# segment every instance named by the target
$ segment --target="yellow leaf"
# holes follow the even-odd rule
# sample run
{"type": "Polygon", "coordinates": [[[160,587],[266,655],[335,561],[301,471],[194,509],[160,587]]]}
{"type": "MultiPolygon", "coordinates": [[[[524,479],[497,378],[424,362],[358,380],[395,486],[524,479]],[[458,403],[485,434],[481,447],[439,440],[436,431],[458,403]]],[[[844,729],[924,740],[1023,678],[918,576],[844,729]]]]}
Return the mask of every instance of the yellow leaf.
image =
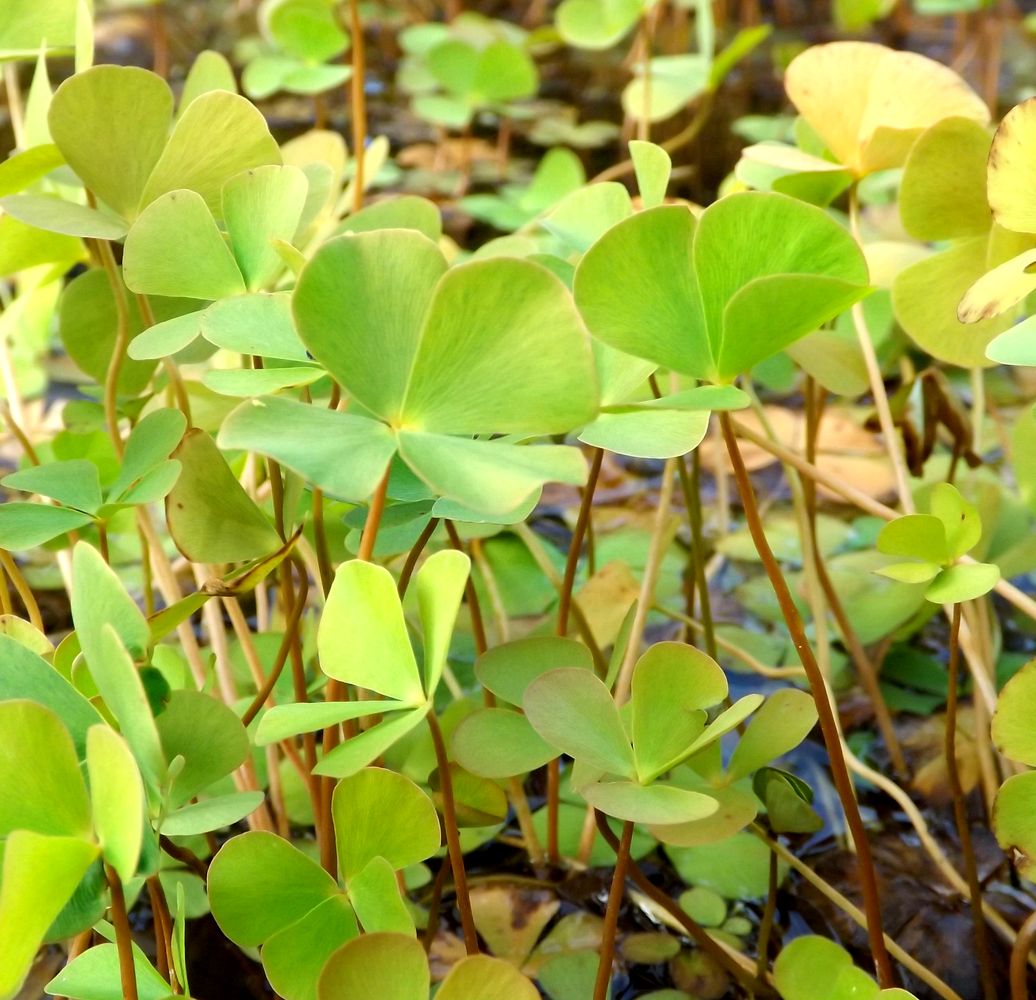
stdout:
{"type": "Polygon", "coordinates": [[[1036,198],[1032,195],[1036,184],[1036,98],[1031,98],[1012,109],[1004,118],[995,135],[989,157],[987,188],[988,199],[995,219],[1004,228],[1019,232],[1036,233],[1036,198]]]}
{"type": "Polygon", "coordinates": [[[808,49],[790,63],[784,79],[789,98],[835,156],[859,178],[877,170],[900,166],[920,132],[944,118],[955,116],[986,123],[989,117],[987,108],[978,95],[952,70],[926,57],[914,53],[895,51],[877,44],[861,42],[836,42],[808,49]]]}
{"type": "Polygon", "coordinates": [[[958,319],[963,323],[971,323],[997,316],[1019,303],[1036,289],[1036,250],[1027,250],[986,273],[967,290],[958,307],[958,319]]]}

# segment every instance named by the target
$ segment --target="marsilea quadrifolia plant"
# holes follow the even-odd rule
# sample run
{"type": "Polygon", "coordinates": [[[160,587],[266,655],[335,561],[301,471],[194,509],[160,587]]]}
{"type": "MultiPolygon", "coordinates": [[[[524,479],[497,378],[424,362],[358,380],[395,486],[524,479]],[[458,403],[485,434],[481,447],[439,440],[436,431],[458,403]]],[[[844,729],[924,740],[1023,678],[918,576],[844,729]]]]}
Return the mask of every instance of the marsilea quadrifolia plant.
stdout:
{"type": "MultiPolygon", "coordinates": [[[[982,468],[960,475],[939,448],[936,417],[980,450],[961,407],[925,408],[928,462],[912,484],[899,457],[918,393],[889,401],[884,382],[927,362],[971,369],[1036,360],[1026,303],[1036,289],[1035,104],[1016,107],[991,139],[987,107],[954,72],[923,57],[856,41],[805,49],[786,70],[795,141],[750,145],[718,201],[703,209],[672,197],[671,153],[645,139],[631,142],[616,175],[590,184],[574,153],[552,150],[530,184],[468,205],[510,233],[468,253],[445,235],[438,205],[412,194],[369,197],[388,171],[388,142],[367,142],[356,103],[352,158],[337,133],[318,128],[280,144],[221,56],[203,53],[178,91],[145,69],[90,65],[88,5],[74,15],[52,21],[80,69],[52,91],[44,46],[19,123],[18,152],[0,165],[0,334],[47,345],[52,327],[85,381],[51,436],[26,431],[21,396],[44,388],[31,351],[4,362],[5,422],[22,449],[0,516],[0,1000],[18,997],[44,945],[64,946],[45,991],[79,1000],[191,997],[193,919],[206,914],[284,1000],[590,1000],[608,997],[617,960],[683,970],[664,998],[780,995],[787,1000],[911,997],[897,982],[949,1000],[961,995],[885,932],[876,866],[853,772],[898,800],[948,888],[971,905],[984,1000],[998,995],[993,943],[1014,944],[1023,997],[1030,928],[1016,933],[979,884],[956,746],[960,663],[968,662],[991,802],[1002,757],[1034,765],[1032,665],[996,692],[987,593],[994,587],[1024,611],[1032,604],[1003,578],[1036,568],[1022,545],[1032,511],[982,468]],[[834,636],[872,697],[890,759],[906,767],[868,646],[906,644],[942,605],[949,616],[948,681],[925,693],[947,707],[944,761],[954,795],[965,877],[947,859],[906,790],[861,761],[846,742],[832,692],[849,677],[834,636]],[[821,467],[817,437],[824,411],[869,393],[878,412],[903,517],[821,467]],[[808,934],[779,946],[777,892],[792,865],[867,933],[872,971],[835,942],[808,934]],[[662,465],[646,558],[640,522],[598,536],[594,497],[614,454],[662,465]],[[710,422],[732,468],[747,527],[712,544],[700,485],[710,422]],[[804,455],[779,440],[756,388],[801,357],[808,433],[804,455]],[[792,847],[827,824],[852,840],[862,911],[807,867],[792,847]],[[796,525],[764,513],[741,441],[786,460],[796,525]],[[554,881],[588,865],[613,867],[603,914],[560,914],[554,881]],[[712,621],[709,557],[734,552],[760,588],[738,587],[737,628],[712,621]],[[815,480],[891,523],[844,525],[818,514],[815,480]],[[788,758],[818,723],[829,766],[817,795],[788,758]],[[544,543],[567,486],[581,488],[566,553],[544,543]],[[67,591],[71,630],[48,632],[33,586],[67,591]],[[676,900],[650,880],[639,862],[654,851],[694,888],[676,900]],[[493,863],[504,849],[530,883],[500,904],[493,863]],[[656,932],[625,935],[620,925],[628,880],[656,932]],[[903,229],[878,233],[873,201],[894,188],[903,229]],[[727,677],[731,655],[768,677],[764,692],[727,677]],[[134,944],[134,908],[150,914],[150,951],[134,944]],[[670,503],[678,485],[688,523],[678,542],[670,503]],[[764,899],[757,927],[743,914],[764,899]]],[[[478,16],[405,29],[403,83],[424,119],[463,130],[492,113],[515,125],[536,85],[539,35],[478,16]]],[[[338,5],[320,0],[261,3],[261,46],[247,51],[246,91],[317,94],[364,68],[363,32],[345,31],[338,5]],[[332,62],[351,46],[353,67],[332,62]]],[[[659,75],[667,112],[713,91],[765,32],[739,33],[716,58],[711,5],[697,4],[699,53],[656,56],[633,70],[639,96],[675,57],[709,74],[690,96],[659,75]]],[[[597,49],[651,27],[655,4],[566,0],[556,11],[560,37],[597,49]]],[[[1025,878],[1034,867],[1030,772],[1011,775],[995,797],[994,830],[1025,878]]],[[[13,27],[0,26],[0,56],[33,56],[44,40],[19,0],[13,27]]]]}

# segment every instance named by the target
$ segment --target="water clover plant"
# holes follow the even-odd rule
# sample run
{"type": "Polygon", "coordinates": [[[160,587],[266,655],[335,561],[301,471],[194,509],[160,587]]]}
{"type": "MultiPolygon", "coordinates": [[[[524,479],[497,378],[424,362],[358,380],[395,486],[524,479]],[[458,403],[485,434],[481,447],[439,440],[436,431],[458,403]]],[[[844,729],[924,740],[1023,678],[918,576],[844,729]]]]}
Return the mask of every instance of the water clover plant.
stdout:
{"type": "MultiPolygon", "coordinates": [[[[1036,856],[1036,830],[1033,823],[1036,789],[1032,777],[1036,772],[1028,771],[1008,777],[998,791],[993,818],[993,828],[1000,843],[1010,855],[1019,872],[1029,879],[1034,871],[1033,860],[1036,856]]],[[[1034,664],[1030,661],[1011,679],[1000,693],[992,723],[992,738],[999,751],[1007,758],[1032,767],[1036,758],[1032,737],[1032,720],[1034,716],[1034,696],[1036,692],[1034,664]]]]}
{"type": "Polygon", "coordinates": [[[349,50],[350,35],[341,27],[334,0],[265,0],[259,5],[258,20],[264,46],[248,60],[242,75],[242,84],[246,94],[255,99],[263,99],[281,91],[305,95],[318,94],[345,83],[351,76],[351,65],[332,62],[349,50]]]}
{"type": "Polygon", "coordinates": [[[817,982],[824,982],[826,994],[835,1000],[907,1000],[915,995],[899,988],[880,989],[873,979],[853,964],[852,958],[846,950],[831,940],[818,936],[808,935],[797,938],[782,949],[774,966],[774,980],[782,1000],[807,1000],[814,996],[817,982]]]}
{"type": "Polygon", "coordinates": [[[568,431],[592,419],[598,403],[589,338],[563,284],[540,264],[514,259],[476,261],[448,269],[443,254],[429,239],[414,231],[385,230],[339,237],[324,244],[303,271],[292,299],[295,319],[303,344],[363,410],[343,413],[321,410],[285,399],[264,397],[244,403],[224,422],[219,441],[223,447],[257,449],[303,475],[331,495],[359,501],[372,494],[395,454],[435,493],[484,514],[503,514],[519,506],[547,480],[581,483],[586,469],[579,453],[562,445],[520,446],[521,440],[568,431]],[[336,459],[347,442],[355,458],[346,468],[336,459]],[[489,434],[508,435],[504,440],[487,440],[489,434]]]}
{"type": "Polygon", "coordinates": [[[638,214],[610,229],[582,258],[575,275],[575,298],[591,332],[608,345],[710,383],[726,384],[839,313],[867,294],[867,270],[862,255],[849,234],[822,211],[775,193],[742,193],[729,196],[706,209],[698,219],[683,206],[661,206],[638,214]]]}

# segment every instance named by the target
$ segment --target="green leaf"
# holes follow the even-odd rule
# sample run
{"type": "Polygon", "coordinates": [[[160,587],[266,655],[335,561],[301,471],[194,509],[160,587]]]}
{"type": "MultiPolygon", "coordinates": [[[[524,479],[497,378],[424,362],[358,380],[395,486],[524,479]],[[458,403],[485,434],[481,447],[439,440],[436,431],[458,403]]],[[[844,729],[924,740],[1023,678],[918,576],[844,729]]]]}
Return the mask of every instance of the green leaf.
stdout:
{"type": "Polygon", "coordinates": [[[910,557],[932,563],[943,564],[952,558],[949,551],[945,526],[939,518],[930,514],[909,514],[891,521],[882,528],[876,542],[878,551],[889,555],[910,557]]]}
{"type": "Polygon", "coordinates": [[[428,698],[433,698],[442,676],[449,651],[452,634],[470,571],[470,559],[463,553],[450,548],[434,554],[427,559],[416,574],[415,581],[424,641],[424,690],[428,698]]]}
{"type": "Polygon", "coordinates": [[[58,915],[98,853],[94,845],[78,838],[46,836],[21,828],[10,833],[4,846],[2,874],[0,878],[0,997],[11,998],[17,995],[32,965],[33,959],[49,926],[58,915]]]}
{"type": "Polygon", "coordinates": [[[580,787],[579,792],[594,808],[616,818],[643,823],[676,824],[697,820],[716,812],[719,804],[715,799],[700,793],[665,784],[643,785],[630,781],[594,782],[580,787]]]}
{"type": "Polygon", "coordinates": [[[284,293],[246,295],[215,303],[202,314],[201,329],[206,339],[217,346],[238,353],[308,363],[309,357],[294,328],[290,306],[290,297],[284,293]]]}
{"type": "Polygon", "coordinates": [[[586,464],[583,455],[576,448],[556,445],[538,445],[522,446],[499,441],[487,441],[402,430],[397,436],[400,455],[415,474],[439,495],[485,515],[506,515],[521,505],[536,490],[551,481],[580,484],[586,481],[586,464]]]}
{"type": "Polygon", "coordinates": [[[0,219],[0,275],[10,275],[36,265],[50,263],[71,265],[83,257],[84,247],[79,239],[61,234],[44,231],[16,220],[13,216],[5,214],[0,219]]]}
{"type": "Polygon", "coordinates": [[[909,563],[899,563],[878,567],[873,571],[877,574],[906,584],[926,583],[935,578],[941,572],[942,567],[936,563],[924,562],[913,562],[909,563]]]}
{"type": "MultiPolygon", "coordinates": [[[[705,710],[727,697],[728,685],[724,673],[711,657],[688,645],[676,642],[661,642],[651,646],[639,660],[633,674],[631,689],[632,714],[631,728],[638,778],[645,785],[673,767],[704,729],[707,717],[705,710]]],[[[684,820],[650,820],[650,822],[680,822],[684,820]]]]}
{"type": "Polygon", "coordinates": [[[99,553],[86,542],[78,542],[73,551],[73,586],[71,609],[81,647],[90,670],[104,670],[102,633],[106,625],[112,627],[134,661],[143,660],[150,645],[149,629],[143,614],[123,586],[118,576],[99,553]]]}
{"type": "Polygon", "coordinates": [[[657,56],[636,66],[634,79],[624,88],[621,98],[624,111],[634,119],[660,122],[675,115],[709,88],[710,59],[702,53],[657,56]]]}
{"type": "Polygon", "coordinates": [[[276,397],[268,396],[243,403],[225,419],[218,438],[221,448],[253,451],[273,458],[331,496],[358,502],[370,498],[397,447],[392,434],[383,424],[363,417],[276,397]],[[350,462],[340,460],[343,453],[349,453],[350,462]]]}
{"type": "Polygon", "coordinates": [[[633,140],[629,144],[630,155],[634,165],[643,208],[650,209],[662,204],[669,181],[672,164],[668,153],[661,147],[646,141],[633,140]]]}
{"type": "Polygon", "coordinates": [[[478,710],[462,720],[453,733],[451,748],[452,756],[467,770],[474,774],[489,778],[502,778],[525,774],[545,764],[557,755],[557,751],[538,734],[524,716],[508,709],[492,708],[478,710]]]}
{"type": "Polygon", "coordinates": [[[292,300],[299,335],[312,354],[362,405],[388,422],[399,419],[424,316],[439,278],[446,270],[446,260],[433,242],[413,231],[386,230],[339,237],[323,244],[302,272],[292,300]]]}
{"type": "Polygon", "coordinates": [[[167,497],[166,512],[170,534],[179,549],[192,560],[210,563],[239,562],[258,558],[280,548],[281,542],[277,533],[234,476],[216,445],[204,431],[193,427],[186,434],[173,455],[182,464],[182,471],[176,485],[167,497]]]}
{"type": "Polygon", "coordinates": [[[1036,767],[1036,731],[1031,723],[1036,716],[1036,661],[1030,661],[1009,680],[1000,694],[992,721],[991,736],[999,751],[1012,760],[1036,767]]]}
{"type": "Polygon", "coordinates": [[[211,862],[208,877],[208,888],[213,917],[225,935],[242,948],[258,946],[304,917],[317,906],[338,893],[338,885],[318,864],[278,835],[261,831],[253,831],[233,837],[222,846],[211,862]]]}
{"type": "Polygon", "coordinates": [[[5,10],[5,19],[0,30],[0,59],[21,58],[31,58],[37,54],[45,42],[48,47],[67,48],[72,46],[75,36],[75,6],[72,0],[55,0],[42,4],[28,0],[11,0],[5,10]]]}
{"type": "Polygon", "coordinates": [[[928,587],[925,593],[926,600],[938,604],[947,604],[958,603],[976,599],[990,592],[1000,579],[1000,569],[993,563],[969,563],[955,565],[942,571],[928,587]]]}
{"type": "Polygon", "coordinates": [[[0,730],[5,734],[0,746],[0,839],[20,829],[62,837],[87,837],[91,831],[90,808],[72,740],[58,716],[48,708],[30,701],[16,700],[0,702],[0,730]]]}
{"type": "Polygon", "coordinates": [[[432,800],[415,784],[403,775],[381,768],[366,768],[339,781],[333,793],[332,804],[339,868],[343,877],[348,881],[365,868],[373,858],[382,858],[396,871],[425,860],[437,852],[441,842],[440,824],[432,800]]]}
{"type": "Polygon", "coordinates": [[[556,27],[564,41],[576,47],[595,50],[609,48],[619,41],[633,28],[643,11],[644,5],[643,0],[563,0],[556,13],[556,27]]]}
{"type": "Polygon", "coordinates": [[[603,182],[578,188],[566,196],[540,220],[540,224],[548,231],[579,252],[584,252],[611,227],[632,215],[632,205],[629,193],[623,185],[616,182],[603,182]]]}
{"type": "MultiPolygon", "coordinates": [[[[74,1000],[123,1000],[117,944],[106,942],[90,948],[73,960],[48,983],[46,989],[54,995],[66,996],[74,1000]]],[[[139,1000],[167,1000],[170,995],[170,985],[164,981],[138,946],[133,944],[134,975],[137,984],[139,1000]]]]}
{"type": "Polygon", "coordinates": [[[526,688],[534,680],[548,671],[562,667],[576,667],[593,670],[593,659],[588,647],[573,639],[553,636],[530,636],[493,647],[479,657],[475,666],[475,673],[482,686],[498,697],[518,707],[522,705],[526,688]]]}
{"type": "Polygon", "coordinates": [[[162,465],[181,440],[186,428],[186,420],[180,409],[165,408],[151,411],[136,424],[127,439],[118,477],[108,490],[109,499],[117,500],[123,496],[144,477],[162,465]]]}
{"type": "Polygon", "coordinates": [[[343,778],[350,776],[371,764],[421,723],[431,708],[431,702],[426,702],[417,708],[395,713],[376,725],[347,740],[335,748],[320,761],[312,772],[320,776],[343,778]]]}
{"type": "Polygon", "coordinates": [[[172,784],[169,794],[169,806],[178,808],[233,771],[246,760],[249,750],[248,738],[243,726],[233,711],[216,698],[201,692],[179,690],[172,693],[156,723],[165,757],[170,761],[177,757],[183,757],[183,763],[172,784]]]}
{"type": "Polygon", "coordinates": [[[431,978],[422,944],[412,937],[400,934],[376,933],[363,935],[347,943],[331,957],[320,976],[317,989],[317,1000],[339,1000],[344,997],[376,997],[380,1000],[426,1000],[431,978]]]}
{"type": "Polygon", "coordinates": [[[33,146],[20,152],[14,153],[0,164],[0,198],[17,194],[48,175],[52,171],[64,165],[64,159],[59,148],[49,141],[39,146],[33,146]]]}
{"type": "Polygon", "coordinates": [[[384,567],[359,560],[349,560],[338,567],[318,628],[318,646],[321,668],[328,676],[412,705],[421,704],[425,699],[421,678],[412,649],[394,579],[384,567]]]}
{"type": "Polygon", "coordinates": [[[128,882],[135,874],[143,843],[144,809],[144,788],[134,757],[125,741],[107,725],[97,725],[88,732],[86,760],[90,783],[90,794],[94,826],[104,859],[115,871],[122,882],[128,882]]]}
{"type": "Polygon", "coordinates": [[[453,966],[436,995],[436,1000],[492,1000],[538,1000],[540,995],[536,987],[509,962],[486,955],[473,955],[464,958],[453,966]]]}
{"type": "Polygon", "coordinates": [[[881,994],[874,980],[854,965],[850,954],[839,945],[824,937],[810,935],[796,938],[782,949],[774,965],[774,980],[783,1000],[811,1000],[815,995],[817,982],[823,982],[828,996],[833,1000],[876,1000],[881,994]]]}
{"type": "Polygon", "coordinates": [[[36,547],[67,532],[87,525],[93,520],[90,515],[71,510],[38,503],[8,501],[0,505],[0,547],[12,551],[22,551],[36,547]]]}
{"type": "Polygon", "coordinates": [[[900,215],[905,229],[914,238],[924,241],[937,241],[987,235],[990,227],[990,215],[984,192],[990,141],[987,130],[977,122],[964,118],[947,118],[935,124],[921,135],[912,149],[905,164],[899,198],[900,215]]]}
{"type": "Polygon", "coordinates": [[[393,932],[411,935],[415,933],[414,920],[401,896],[396,872],[386,859],[375,856],[367,865],[348,880],[347,891],[356,916],[365,933],[393,932]]]}
{"type": "Polygon", "coordinates": [[[934,484],[929,494],[929,507],[931,514],[939,518],[945,529],[948,551],[951,559],[959,558],[968,552],[979,542],[982,532],[981,518],[976,507],[965,500],[955,486],[946,482],[934,484]]]}
{"type": "Polygon", "coordinates": [[[264,746],[304,733],[318,731],[345,721],[372,715],[407,710],[410,706],[401,701],[366,700],[353,702],[310,702],[278,705],[271,708],[262,715],[254,737],[257,746],[264,746]]]}
{"type": "Polygon", "coordinates": [[[160,787],[166,771],[166,766],[147,695],[140,676],[118,634],[110,624],[102,623],[98,646],[98,658],[88,661],[91,674],[107,706],[118,723],[122,734],[130,746],[150,792],[160,787]]]}
{"type": "Polygon", "coordinates": [[[204,50],[198,54],[186,76],[181,93],[178,113],[182,115],[183,111],[197,98],[214,90],[238,91],[233,69],[225,56],[215,50],[204,50]]]}
{"type": "Polygon", "coordinates": [[[20,699],[27,699],[49,709],[59,718],[72,737],[76,758],[82,761],[86,754],[86,735],[90,727],[99,724],[102,720],[94,707],[53,667],[39,656],[8,635],[0,635],[0,703],[20,699]]]}
{"type": "Polygon", "coordinates": [[[246,291],[241,272],[211,213],[200,195],[191,190],[173,190],[149,204],[134,224],[126,239],[124,262],[124,274],[127,287],[139,294],[182,297],[209,300],[242,294],[246,291]]]}
{"type": "Polygon", "coordinates": [[[237,792],[206,799],[187,805],[167,815],[162,824],[162,833],[168,836],[193,836],[227,828],[244,819],[261,806],[265,797],[262,791],[249,792],[237,792]]]}
{"type": "MultiPolygon", "coordinates": [[[[199,337],[204,311],[200,310],[183,314],[155,324],[134,338],[129,345],[128,354],[131,359],[152,360],[172,355],[189,346],[199,337]]],[[[149,373],[155,369],[153,364],[148,366],[149,373]]]]}
{"type": "Polygon", "coordinates": [[[298,226],[306,199],[308,184],[304,173],[295,166],[263,166],[248,170],[230,179],[222,188],[222,207],[234,255],[248,290],[255,291],[268,286],[284,269],[283,261],[272,245],[274,240],[292,241],[298,226]]]}
{"type": "MultiPolygon", "coordinates": [[[[767,846],[751,834],[742,832],[720,841],[691,847],[666,847],[666,853],[674,864],[680,877],[687,883],[712,889],[728,899],[746,900],[763,898],[767,895],[770,851],[767,846]]],[[[783,881],[788,869],[787,863],[779,862],[779,881],[783,881]]]]}
{"type": "Polygon", "coordinates": [[[1031,316],[998,335],[988,345],[985,356],[991,361],[1002,364],[1036,366],[1036,320],[1031,316]]]}
{"type": "Polygon", "coordinates": [[[269,938],[262,948],[262,962],[271,986],[284,1000],[312,1000],[316,997],[317,981],[329,958],[343,945],[358,936],[359,931],[351,905],[344,896],[336,895],[320,904],[298,921],[269,938]]]}
{"type": "Polygon", "coordinates": [[[1036,792],[1036,772],[1031,771],[1009,777],[1000,788],[994,806],[992,822],[994,832],[1002,848],[1008,853],[1021,876],[1031,880],[1036,871],[1036,792]]]}
{"type": "Polygon", "coordinates": [[[405,425],[435,433],[472,434],[491,430],[501,433],[543,434],[565,432],[593,417],[596,409],[596,395],[589,339],[564,284],[542,266],[518,259],[495,258],[454,267],[439,281],[423,328],[403,406],[405,425]]]}
{"type": "Polygon", "coordinates": [[[401,195],[383,199],[363,207],[360,211],[349,215],[334,232],[335,236],[347,233],[368,232],[383,229],[405,229],[417,231],[437,243],[442,233],[441,213],[437,205],[425,198],[412,195],[401,195]]]}
{"type": "Polygon", "coordinates": [[[523,703],[528,720],[545,741],[589,767],[632,779],[636,772],[633,753],[616,706],[607,687],[593,673],[577,668],[563,668],[548,672],[531,683],[526,690],[523,703]]]}
{"type": "Polygon", "coordinates": [[[50,194],[20,194],[1,199],[0,205],[6,213],[28,225],[44,231],[79,237],[87,237],[106,240],[120,240],[126,233],[126,224],[101,211],[50,194]]]}
{"type": "Polygon", "coordinates": [[[223,185],[228,179],[248,169],[281,162],[280,152],[261,113],[246,98],[224,91],[215,91],[201,95],[192,101],[179,118],[160,157],[148,179],[141,200],[142,209],[163,195],[178,189],[188,189],[200,194],[214,216],[221,212],[220,197],[223,185]]]}
{"type": "Polygon", "coordinates": [[[792,688],[787,688],[776,692],[766,700],[741,737],[728,764],[728,779],[733,782],[749,774],[799,745],[816,723],[817,715],[813,699],[808,693],[792,688]]]}
{"type": "Polygon", "coordinates": [[[55,92],[48,115],[48,123],[52,137],[65,159],[89,190],[123,217],[132,220],[136,215],[148,177],[159,160],[166,143],[173,113],[173,98],[167,83],[155,74],[135,67],[99,66],[71,76],[55,92]]]}
{"type": "Polygon", "coordinates": [[[759,803],[755,796],[736,787],[727,786],[715,787],[692,771],[686,769],[673,776],[681,785],[703,793],[718,802],[717,810],[705,818],[678,825],[655,825],[651,827],[651,834],[663,843],[683,847],[693,847],[722,841],[742,830],[755,818],[759,809],[759,803]]]}
{"type": "Polygon", "coordinates": [[[52,462],[26,468],[5,477],[0,482],[6,487],[51,498],[68,507],[75,508],[91,514],[96,514],[102,499],[97,466],[91,461],[78,459],[52,462]]]}

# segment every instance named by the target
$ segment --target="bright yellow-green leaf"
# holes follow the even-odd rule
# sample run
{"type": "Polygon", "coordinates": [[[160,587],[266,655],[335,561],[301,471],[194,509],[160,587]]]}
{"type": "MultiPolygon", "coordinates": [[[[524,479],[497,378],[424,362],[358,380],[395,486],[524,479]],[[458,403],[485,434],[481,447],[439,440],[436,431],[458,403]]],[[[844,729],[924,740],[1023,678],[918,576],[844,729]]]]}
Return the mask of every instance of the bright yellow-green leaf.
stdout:
{"type": "Polygon", "coordinates": [[[125,884],[135,874],[142,846],[144,817],[144,788],[136,762],[126,742],[108,726],[98,724],[88,732],[87,749],[87,762],[94,827],[105,859],[125,884]]]}
{"type": "Polygon", "coordinates": [[[999,315],[1016,305],[1036,290],[1036,250],[1027,250],[987,272],[968,288],[958,307],[958,317],[962,324],[986,320],[999,315]]]}
{"type": "Polygon", "coordinates": [[[363,935],[347,943],[330,958],[319,979],[316,1000],[340,1000],[347,997],[369,997],[381,1000],[426,1000],[430,983],[430,974],[423,946],[414,938],[403,934],[376,933],[363,935]]]}
{"type": "Polygon", "coordinates": [[[1028,771],[1008,778],[1000,788],[994,806],[992,823],[998,842],[1011,858],[1020,875],[1031,880],[1036,874],[1036,771],[1028,771]]]}
{"type": "Polygon", "coordinates": [[[1036,148],[1036,98],[1030,98],[1012,109],[1001,122],[990,149],[987,191],[989,203],[996,221],[1006,229],[1027,233],[1036,233],[1036,198],[1032,195],[1036,184],[1036,160],[1033,155],[1036,148]]]}
{"type": "Polygon", "coordinates": [[[912,52],[896,51],[870,42],[835,42],[809,48],[790,63],[784,81],[791,101],[839,161],[852,169],[857,178],[877,170],[900,166],[920,132],[946,117],[961,117],[983,124],[990,118],[985,103],[955,72],[931,59],[912,52]]]}
{"type": "Polygon", "coordinates": [[[540,995],[536,987],[509,962],[486,955],[476,955],[466,957],[453,966],[436,995],[436,1000],[515,1000],[536,1000],[540,995]]]}

